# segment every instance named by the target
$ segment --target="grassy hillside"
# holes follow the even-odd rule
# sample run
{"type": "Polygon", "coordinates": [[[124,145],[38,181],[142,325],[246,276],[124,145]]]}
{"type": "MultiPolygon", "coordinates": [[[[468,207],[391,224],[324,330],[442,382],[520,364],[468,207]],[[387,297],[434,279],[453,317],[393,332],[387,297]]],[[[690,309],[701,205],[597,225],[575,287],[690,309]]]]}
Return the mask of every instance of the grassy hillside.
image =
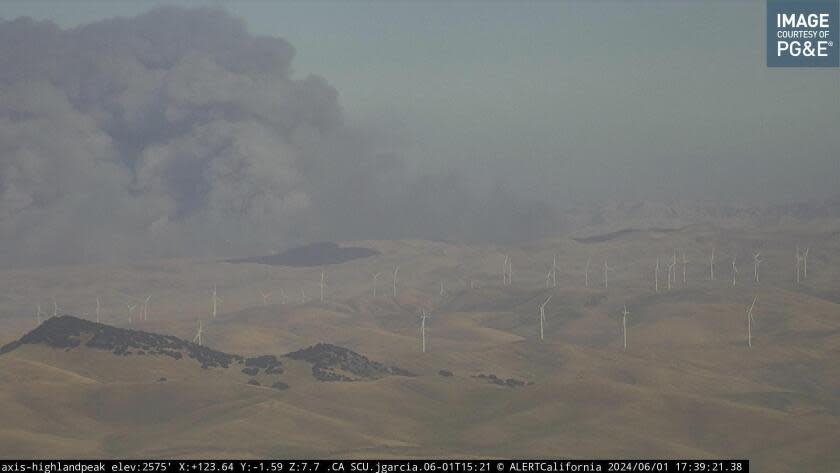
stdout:
{"type": "Polygon", "coordinates": [[[148,319],[130,327],[191,339],[202,316],[205,343],[218,350],[249,356],[284,353],[322,342],[345,346],[376,360],[417,373],[416,377],[388,377],[362,382],[319,382],[312,377],[307,363],[284,361],[289,389],[280,391],[244,383],[248,378],[237,370],[214,370],[170,361],[31,345],[0,355],[0,456],[267,457],[735,457],[752,459],[755,471],[835,471],[840,459],[835,440],[840,428],[840,246],[835,233],[802,229],[740,230],[694,226],[675,231],[636,231],[585,244],[566,238],[510,247],[476,246],[420,241],[349,242],[354,246],[373,248],[382,254],[326,267],[301,268],[179,260],[120,266],[78,266],[0,272],[0,343],[10,342],[35,326],[35,304],[51,315],[53,297],[63,311],[92,318],[96,296],[104,302],[102,321],[128,328],[125,305],[152,295],[148,319]],[[794,247],[809,246],[808,279],[794,283],[794,247]],[[419,353],[419,313],[428,309],[427,354],[419,353]],[[748,349],[746,309],[757,295],[752,347],[748,349]],[[513,260],[513,284],[503,286],[501,272],[505,254],[513,260]],[[539,304],[551,295],[546,311],[545,340],[539,341],[539,304]],[[218,317],[210,316],[210,293],[215,283],[222,300],[218,317]],[[676,281],[668,291],[664,276],[677,249],[676,281]],[[628,307],[628,350],[623,351],[621,309],[628,307]],[[558,260],[557,287],[545,287],[555,252],[558,260]],[[761,251],[760,284],[754,281],[752,253],[761,251]],[[656,256],[661,261],[660,292],[653,291],[656,256]],[[616,269],[604,289],[603,259],[616,269]],[[709,280],[709,255],[714,246],[716,281],[709,280]],[[326,272],[325,302],[319,302],[320,271],[326,272]],[[495,383],[489,375],[523,382],[515,387],[495,383]],[[734,256],[740,273],[732,287],[731,263],[734,256]],[[398,264],[397,295],[393,295],[392,271],[398,264]],[[689,261],[684,285],[681,252],[689,261]],[[584,286],[584,270],[590,259],[589,287],[584,286]],[[377,296],[373,297],[373,274],[378,272],[377,296]],[[261,292],[273,293],[264,305],[261,292]]]}

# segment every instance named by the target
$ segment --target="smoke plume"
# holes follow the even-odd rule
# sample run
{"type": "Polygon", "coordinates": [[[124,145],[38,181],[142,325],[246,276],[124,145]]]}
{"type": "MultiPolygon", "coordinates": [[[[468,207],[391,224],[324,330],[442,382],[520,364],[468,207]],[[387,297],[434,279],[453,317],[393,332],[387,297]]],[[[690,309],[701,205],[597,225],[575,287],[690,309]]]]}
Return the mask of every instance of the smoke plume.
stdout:
{"type": "Polygon", "coordinates": [[[336,91],[320,76],[294,77],[292,67],[294,48],[281,38],[250,35],[244,22],[220,9],[161,8],[133,18],[110,19],[68,30],[26,18],[0,22],[0,262],[7,264],[124,260],[150,257],[246,255],[271,250],[308,240],[417,237],[471,239],[506,239],[537,236],[555,230],[557,221],[548,208],[520,201],[500,186],[485,194],[469,189],[457,175],[409,176],[398,149],[383,145],[345,123],[336,91]]]}

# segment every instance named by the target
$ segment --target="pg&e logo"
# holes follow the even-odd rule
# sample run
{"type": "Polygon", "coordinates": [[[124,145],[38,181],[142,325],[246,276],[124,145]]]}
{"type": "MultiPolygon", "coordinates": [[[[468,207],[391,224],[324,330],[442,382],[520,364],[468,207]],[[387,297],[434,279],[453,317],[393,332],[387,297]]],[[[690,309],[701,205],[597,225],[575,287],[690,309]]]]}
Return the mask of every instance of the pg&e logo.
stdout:
{"type": "Polygon", "coordinates": [[[840,0],[767,0],[767,67],[840,67],[840,46],[837,41],[838,37],[838,13],[840,9],[840,0]]]}

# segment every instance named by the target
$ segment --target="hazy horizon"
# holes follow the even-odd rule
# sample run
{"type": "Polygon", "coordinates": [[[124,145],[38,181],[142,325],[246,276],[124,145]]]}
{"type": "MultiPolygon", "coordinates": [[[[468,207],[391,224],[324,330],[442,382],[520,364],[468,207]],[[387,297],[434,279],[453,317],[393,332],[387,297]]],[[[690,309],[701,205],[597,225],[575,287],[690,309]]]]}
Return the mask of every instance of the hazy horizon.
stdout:
{"type": "Polygon", "coordinates": [[[61,246],[114,255],[143,250],[154,240],[154,254],[173,255],[237,238],[244,248],[293,241],[372,237],[527,239],[555,231],[559,223],[534,215],[592,201],[634,200],[775,203],[825,198],[835,193],[840,174],[840,75],[836,69],[773,69],[765,67],[764,1],[742,2],[557,2],[553,3],[323,2],[4,2],[0,7],[0,65],[0,134],[0,220],[4,221],[5,259],[61,246]],[[186,8],[164,21],[147,12],[163,4],[186,8]],[[187,35],[182,43],[155,42],[154,37],[180,38],[187,28],[201,29],[202,41],[187,35]],[[30,234],[63,234],[37,242],[30,234]],[[171,56],[156,64],[148,55],[171,56]],[[109,238],[90,238],[99,230],[109,238]]]}

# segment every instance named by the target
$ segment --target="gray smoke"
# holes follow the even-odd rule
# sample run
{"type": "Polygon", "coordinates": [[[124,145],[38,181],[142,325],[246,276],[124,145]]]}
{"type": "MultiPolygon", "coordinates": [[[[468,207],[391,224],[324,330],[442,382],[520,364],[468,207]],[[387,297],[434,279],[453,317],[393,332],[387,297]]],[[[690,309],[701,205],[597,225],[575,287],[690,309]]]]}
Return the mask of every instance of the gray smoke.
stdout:
{"type": "Polygon", "coordinates": [[[33,264],[41,262],[109,261],[151,257],[255,254],[308,240],[416,237],[466,239],[508,239],[537,236],[555,230],[558,221],[545,207],[519,201],[500,184],[492,192],[475,193],[456,175],[408,177],[398,151],[345,124],[336,90],[316,75],[298,79],[292,75],[293,47],[283,39],[250,35],[244,22],[220,9],[161,8],[136,17],[110,19],[68,30],[30,19],[0,20],[0,261],[6,264],[33,264]]]}

